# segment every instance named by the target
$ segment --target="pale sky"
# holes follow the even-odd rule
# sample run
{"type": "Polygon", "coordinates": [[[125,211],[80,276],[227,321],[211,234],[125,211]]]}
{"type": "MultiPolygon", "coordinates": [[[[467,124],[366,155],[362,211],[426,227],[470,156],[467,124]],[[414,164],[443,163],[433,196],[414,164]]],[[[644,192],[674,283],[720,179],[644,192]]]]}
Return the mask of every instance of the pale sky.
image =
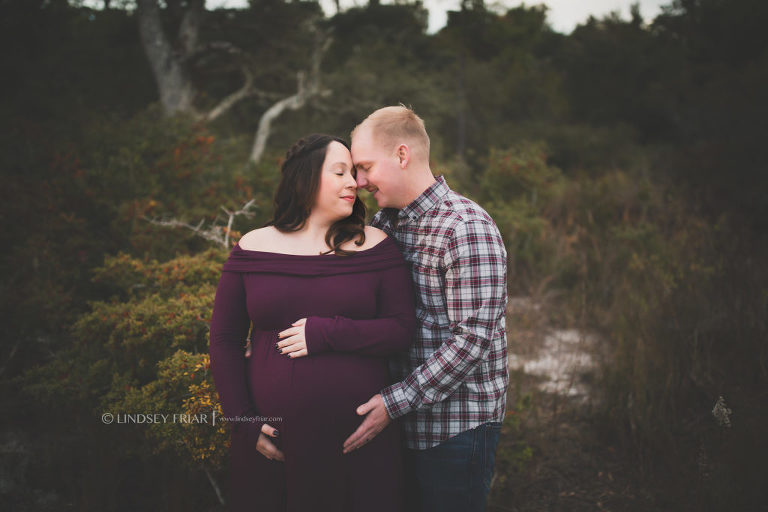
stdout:
{"type": "MultiPolygon", "coordinates": [[[[661,11],[660,6],[670,4],[672,0],[552,0],[536,1],[527,1],[525,5],[535,5],[543,3],[549,7],[548,16],[549,23],[558,32],[569,33],[578,24],[584,22],[591,15],[600,18],[614,11],[618,11],[624,19],[629,19],[630,7],[633,3],[639,3],[642,16],[648,23],[661,11]]],[[[429,32],[434,32],[440,29],[446,23],[448,10],[458,10],[461,0],[422,0],[430,13],[429,22],[429,32]]],[[[209,9],[220,7],[238,8],[247,5],[247,0],[206,0],[206,4],[209,9]]],[[[366,5],[368,0],[340,0],[341,8],[366,5]]],[[[327,14],[332,14],[335,9],[333,0],[319,0],[327,14]]],[[[503,0],[498,4],[509,7],[520,5],[520,1],[512,0],[503,0]]],[[[492,5],[494,1],[487,1],[487,5],[492,5]]],[[[390,3],[390,0],[384,0],[383,3],[390,3]]]]}

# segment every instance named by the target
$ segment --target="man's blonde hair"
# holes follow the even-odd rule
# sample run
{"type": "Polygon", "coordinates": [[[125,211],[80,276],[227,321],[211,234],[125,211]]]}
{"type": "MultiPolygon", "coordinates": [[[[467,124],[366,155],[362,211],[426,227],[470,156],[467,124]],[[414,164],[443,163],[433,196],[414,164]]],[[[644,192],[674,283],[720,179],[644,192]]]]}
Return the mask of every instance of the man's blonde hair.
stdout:
{"type": "Polygon", "coordinates": [[[369,127],[375,142],[378,146],[383,146],[393,150],[397,144],[406,143],[411,151],[413,157],[418,160],[429,161],[430,141],[426,131],[424,121],[411,109],[402,105],[385,107],[375,111],[353,129],[350,135],[353,139],[361,127],[369,127]]]}

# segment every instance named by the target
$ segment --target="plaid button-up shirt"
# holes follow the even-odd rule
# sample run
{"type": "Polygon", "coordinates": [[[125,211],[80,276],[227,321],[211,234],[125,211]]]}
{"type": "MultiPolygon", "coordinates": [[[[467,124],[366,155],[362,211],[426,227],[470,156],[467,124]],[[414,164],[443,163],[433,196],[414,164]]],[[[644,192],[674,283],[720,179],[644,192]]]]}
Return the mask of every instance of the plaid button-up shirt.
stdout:
{"type": "Polygon", "coordinates": [[[436,182],[403,210],[384,208],[376,214],[371,224],[394,238],[410,265],[415,285],[417,316],[420,323],[416,341],[408,353],[393,361],[392,370],[398,382],[381,392],[388,413],[392,418],[403,417],[408,447],[416,449],[426,449],[488,421],[503,421],[509,380],[505,320],[507,298],[506,285],[506,252],[501,235],[492,219],[480,206],[450,189],[441,176],[436,182]]]}

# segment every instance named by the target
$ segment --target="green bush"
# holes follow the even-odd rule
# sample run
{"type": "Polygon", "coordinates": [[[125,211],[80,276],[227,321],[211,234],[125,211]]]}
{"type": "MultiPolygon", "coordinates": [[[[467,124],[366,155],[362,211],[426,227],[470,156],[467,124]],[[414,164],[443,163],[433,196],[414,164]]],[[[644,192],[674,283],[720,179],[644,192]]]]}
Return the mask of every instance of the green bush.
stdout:
{"type": "MultiPolygon", "coordinates": [[[[96,270],[94,280],[115,291],[111,299],[91,303],[90,311],[82,315],[73,325],[71,335],[76,342],[70,349],[59,352],[53,360],[30,371],[25,376],[25,390],[41,402],[57,410],[77,409],[97,419],[105,410],[113,414],[157,413],[174,414],[221,413],[208,369],[207,342],[208,324],[212,311],[215,289],[224,255],[221,251],[212,249],[193,256],[181,256],[166,262],[142,261],[123,254],[107,259],[104,266],[96,270]]],[[[145,433],[153,450],[175,447],[185,454],[188,462],[212,461],[217,468],[222,462],[226,438],[224,426],[176,424],[151,425],[145,433]]],[[[128,444],[125,448],[131,452],[142,452],[141,447],[128,444]]]]}

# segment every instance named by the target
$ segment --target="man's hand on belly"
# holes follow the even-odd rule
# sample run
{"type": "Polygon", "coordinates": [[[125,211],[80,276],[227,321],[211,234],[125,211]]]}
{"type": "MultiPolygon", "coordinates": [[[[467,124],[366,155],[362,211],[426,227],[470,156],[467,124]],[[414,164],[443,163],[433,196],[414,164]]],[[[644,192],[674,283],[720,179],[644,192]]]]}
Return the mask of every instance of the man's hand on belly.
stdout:
{"type": "Polygon", "coordinates": [[[361,416],[366,415],[365,419],[355,432],[344,442],[343,449],[343,453],[346,454],[361,447],[370,441],[384,429],[389,424],[391,420],[388,414],[381,394],[376,394],[366,403],[357,408],[357,414],[361,416]]]}

